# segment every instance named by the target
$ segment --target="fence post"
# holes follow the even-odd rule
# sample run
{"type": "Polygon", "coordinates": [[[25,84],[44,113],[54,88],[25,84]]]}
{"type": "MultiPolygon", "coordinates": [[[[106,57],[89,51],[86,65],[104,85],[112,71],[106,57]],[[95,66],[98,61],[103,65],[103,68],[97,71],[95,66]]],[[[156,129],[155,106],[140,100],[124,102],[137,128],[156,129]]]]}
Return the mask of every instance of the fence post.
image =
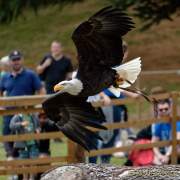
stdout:
{"type": "MultiPolygon", "coordinates": [[[[142,118],[142,112],[141,114],[142,110],[142,102],[141,101],[137,101],[138,115],[138,120],[141,120],[142,118]]],[[[136,82],[138,90],[139,89],[141,89],[141,83],[140,85],[141,81],[141,75],[138,76],[140,77],[138,77],[136,82]]]]}
{"type": "Polygon", "coordinates": [[[171,122],[172,132],[172,149],[171,160],[171,164],[177,164],[177,133],[176,129],[177,113],[177,97],[178,97],[176,92],[172,92],[171,96],[172,98],[172,118],[171,122]]]}
{"type": "Polygon", "coordinates": [[[83,150],[82,146],[79,145],[68,139],[68,157],[70,157],[70,160],[69,158],[68,163],[80,163],[85,162],[85,157],[84,148],[83,150]]]}

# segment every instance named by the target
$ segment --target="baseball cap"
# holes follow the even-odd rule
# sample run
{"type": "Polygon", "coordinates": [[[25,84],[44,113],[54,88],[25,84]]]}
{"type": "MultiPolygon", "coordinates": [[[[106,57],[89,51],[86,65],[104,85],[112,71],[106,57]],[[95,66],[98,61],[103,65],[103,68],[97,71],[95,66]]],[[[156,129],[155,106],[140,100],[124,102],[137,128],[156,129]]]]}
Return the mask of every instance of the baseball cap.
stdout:
{"type": "Polygon", "coordinates": [[[16,50],[12,51],[9,55],[9,59],[11,60],[14,60],[21,59],[23,56],[21,52],[16,50]]]}

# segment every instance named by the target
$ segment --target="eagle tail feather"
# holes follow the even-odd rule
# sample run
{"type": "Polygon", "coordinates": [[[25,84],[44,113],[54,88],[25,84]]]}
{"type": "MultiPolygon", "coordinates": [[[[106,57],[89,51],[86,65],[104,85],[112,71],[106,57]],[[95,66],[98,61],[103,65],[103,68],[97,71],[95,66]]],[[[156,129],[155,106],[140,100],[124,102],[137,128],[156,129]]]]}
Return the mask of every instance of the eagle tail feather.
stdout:
{"type": "Polygon", "coordinates": [[[95,142],[97,138],[98,139],[103,140],[99,135],[92,131],[84,127],[78,123],[73,122],[72,124],[71,122],[71,125],[76,132],[76,134],[77,134],[82,137],[85,141],[87,146],[88,146],[89,150],[91,148],[93,148],[97,149],[97,146],[95,142]]]}
{"type": "Polygon", "coordinates": [[[122,80],[122,82],[119,86],[120,88],[123,87],[121,88],[126,88],[130,86],[131,86],[132,83],[134,83],[141,71],[141,58],[139,57],[137,58],[136,58],[128,62],[116,67],[112,68],[112,69],[116,70],[117,73],[122,80]],[[131,84],[127,83],[127,81],[131,82],[131,84]]]}
{"type": "Polygon", "coordinates": [[[83,137],[82,137],[77,133],[75,132],[77,131],[73,131],[69,130],[69,127],[67,127],[59,129],[63,132],[64,136],[65,135],[73,141],[79,144],[83,147],[88,151],[89,151],[89,146],[88,146],[86,141],[85,141],[83,137]]]}

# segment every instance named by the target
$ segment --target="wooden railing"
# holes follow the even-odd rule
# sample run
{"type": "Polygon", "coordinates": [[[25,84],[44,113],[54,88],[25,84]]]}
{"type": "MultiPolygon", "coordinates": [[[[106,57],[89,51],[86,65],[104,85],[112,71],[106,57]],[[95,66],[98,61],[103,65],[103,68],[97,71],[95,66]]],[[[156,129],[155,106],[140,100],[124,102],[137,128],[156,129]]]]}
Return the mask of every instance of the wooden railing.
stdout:
{"type": "MultiPolygon", "coordinates": [[[[140,145],[125,146],[117,148],[114,147],[110,148],[95,150],[88,152],[84,151],[82,147],[73,142],[69,140],[67,142],[68,151],[67,156],[52,157],[32,159],[18,160],[14,160],[10,161],[2,160],[0,162],[0,175],[17,174],[28,173],[32,173],[43,172],[47,170],[55,167],[63,163],[70,163],[83,162],[86,156],[93,156],[105,154],[110,154],[121,151],[126,152],[131,150],[135,148],[140,149],[145,149],[155,147],[162,147],[172,145],[172,150],[171,161],[172,165],[177,163],[177,144],[180,144],[180,141],[176,139],[176,121],[179,119],[177,115],[177,101],[180,94],[179,92],[174,92],[153,96],[157,99],[172,98],[173,105],[172,106],[172,113],[171,118],[159,119],[131,120],[127,122],[116,123],[106,124],[105,126],[109,129],[114,129],[134,127],[142,128],[151,124],[159,122],[170,122],[172,125],[172,140],[168,141],[159,141],[159,142],[140,145]]],[[[40,105],[47,96],[21,96],[19,97],[6,97],[0,98],[0,115],[6,115],[18,113],[29,113],[38,112],[42,109],[40,105]],[[16,108],[9,110],[4,109],[1,107],[6,107],[7,106],[13,106],[16,108]]],[[[50,132],[52,133],[30,134],[16,135],[0,136],[0,142],[19,141],[37,139],[50,139],[61,138],[65,136],[60,132],[50,132]]],[[[143,98],[133,99],[127,98],[123,100],[112,100],[112,104],[118,105],[122,104],[142,102],[145,100],[143,98]]],[[[96,106],[102,106],[101,102],[96,103],[92,105],[96,106]]]]}

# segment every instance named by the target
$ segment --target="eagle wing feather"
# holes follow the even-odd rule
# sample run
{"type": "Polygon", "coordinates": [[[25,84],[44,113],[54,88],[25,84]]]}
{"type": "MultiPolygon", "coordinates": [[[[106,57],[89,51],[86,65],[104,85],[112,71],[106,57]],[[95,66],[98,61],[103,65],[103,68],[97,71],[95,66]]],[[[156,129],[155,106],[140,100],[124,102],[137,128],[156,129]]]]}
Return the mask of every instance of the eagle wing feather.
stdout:
{"type": "Polygon", "coordinates": [[[102,140],[101,137],[91,130],[87,128],[87,126],[100,129],[107,129],[101,124],[104,120],[104,118],[103,114],[93,108],[90,103],[87,103],[86,100],[88,98],[82,97],[74,96],[67,93],[57,93],[43,102],[43,108],[48,117],[52,120],[53,120],[56,125],[60,131],[61,131],[68,137],[82,146],[86,149],[89,150],[93,147],[95,147],[95,143],[94,143],[97,138],[102,140]]]}
{"type": "Polygon", "coordinates": [[[81,69],[81,66],[85,67],[90,67],[96,64],[96,65],[111,66],[109,67],[115,66],[121,64],[123,57],[122,41],[121,37],[124,35],[134,27],[131,19],[124,13],[120,11],[120,9],[109,6],[109,7],[104,8],[92,16],[86,21],[80,24],[75,30],[72,35],[72,38],[76,46],[78,54],[79,65],[79,69],[81,69]]]}

